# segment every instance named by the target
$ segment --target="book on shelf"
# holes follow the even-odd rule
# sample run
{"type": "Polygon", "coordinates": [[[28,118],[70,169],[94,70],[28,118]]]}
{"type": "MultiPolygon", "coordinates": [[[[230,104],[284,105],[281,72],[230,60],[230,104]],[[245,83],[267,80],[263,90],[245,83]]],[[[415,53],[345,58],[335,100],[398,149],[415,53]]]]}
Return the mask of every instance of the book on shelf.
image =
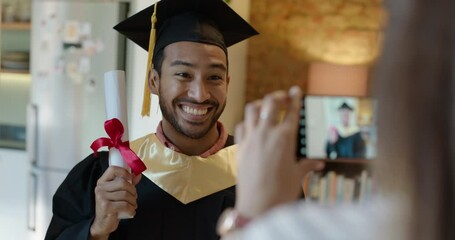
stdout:
{"type": "Polygon", "coordinates": [[[312,173],[304,186],[304,190],[307,196],[307,201],[317,202],[326,205],[336,205],[354,202],[364,202],[369,200],[373,193],[372,179],[367,170],[362,170],[359,175],[351,176],[346,176],[341,173],[333,171],[312,173]]]}

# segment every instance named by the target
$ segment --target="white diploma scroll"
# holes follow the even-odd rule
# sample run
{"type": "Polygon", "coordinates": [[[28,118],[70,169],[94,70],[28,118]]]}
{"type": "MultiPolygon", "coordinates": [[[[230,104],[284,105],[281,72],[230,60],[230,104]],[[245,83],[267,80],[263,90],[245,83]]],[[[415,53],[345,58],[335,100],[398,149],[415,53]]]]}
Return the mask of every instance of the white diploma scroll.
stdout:
{"type": "MultiPolygon", "coordinates": [[[[106,120],[117,118],[122,124],[124,128],[124,133],[121,139],[123,143],[125,141],[129,141],[128,134],[127,107],[126,106],[127,101],[126,98],[125,76],[125,72],[120,70],[115,70],[104,73],[104,78],[105,99],[106,113],[106,120]]],[[[122,156],[117,148],[112,147],[109,151],[109,165],[119,166],[124,168],[131,172],[131,170],[124,160],[122,156]]],[[[117,217],[120,219],[133,218],[130,216],[126,213],[120,212],[117,217]]]]}

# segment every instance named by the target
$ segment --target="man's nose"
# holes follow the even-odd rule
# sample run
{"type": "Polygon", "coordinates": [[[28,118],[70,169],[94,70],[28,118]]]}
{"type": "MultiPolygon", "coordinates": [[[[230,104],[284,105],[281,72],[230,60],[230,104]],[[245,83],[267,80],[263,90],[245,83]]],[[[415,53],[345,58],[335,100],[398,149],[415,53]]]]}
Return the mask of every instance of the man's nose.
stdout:
{"type": "Polygon", "coordinates": [[[209,99],[210,97],[210,95],[206,85],[205,84],[203,80],[199,79],[195,79],[195,80],[191,82],[190,87],[188,93],[189,96],[198,102],[203,102],[209,99]]]}

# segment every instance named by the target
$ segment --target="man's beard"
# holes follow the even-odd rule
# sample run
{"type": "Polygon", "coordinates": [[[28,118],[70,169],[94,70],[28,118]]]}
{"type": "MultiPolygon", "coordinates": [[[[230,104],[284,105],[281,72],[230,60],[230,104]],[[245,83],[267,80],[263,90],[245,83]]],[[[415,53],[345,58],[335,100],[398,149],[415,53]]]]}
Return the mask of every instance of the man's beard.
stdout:
{"type": "MultiPolygon", "coordinates": [[[[173,127],[176,131],[185,136],[192,139],[199,139],[205,136],[210,130],[216,124],[226,105],[226,100],[220,109],[220,105],[214,101],[210,104],[213,108],[213,111],[215,111],[215,115],[211,118],[209,126],[205,129],[198,132],[194,132],[189,129],[185,129],[182,125],[180,125],[176,117],[163,101],[160,94],[159,103],[163,118],[167,120],[173,127]]],[[[179,106],[176,104],[176,100],[172,101],[172,106],[179,106]]],[[[192,123],[196,125],[198,123],[192,123]]],[[[201,125],[203,124],[205,123],[201,123],[201,125]]]]}

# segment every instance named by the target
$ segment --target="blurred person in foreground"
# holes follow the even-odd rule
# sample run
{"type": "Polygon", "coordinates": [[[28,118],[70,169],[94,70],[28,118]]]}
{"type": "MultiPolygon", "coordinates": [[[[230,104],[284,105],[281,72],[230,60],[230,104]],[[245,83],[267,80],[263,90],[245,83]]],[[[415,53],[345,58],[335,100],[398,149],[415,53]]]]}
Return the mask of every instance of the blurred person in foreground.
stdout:
{"type": "Polygon", "coordinates": [[[239,169],[236,207],[220,218],[220,229],[226,239],[373,239],[425,239],[438,240],[455,239],[455,160],[454,138],[455,134],[455,22],[453,18],[455,0],[415,1],[388,1],[389,21],[383,55],[376,70],[374,82],[374,93],[378,100],[378,131],[379,148],[378,157],[374,161],[374,172],[379,184],[379,190],[373,200],[361,205],[352,205],[335,208],[311,205],[302,202],[294,203],[295,193],[300,184],[300,164],[296,164],[293,154],[297,129],[299,89],[291,89],[289,93],[279,92],[268,95],[263,101],[250,104],[246,110],[244,123],[239,126],[237,132],[239,147],[239,169]],[[287,115],[282,122],[275,121],[278,107],[287,109],[287,115]],[[228,218],[233,224],[225,224],[228,218]]]}

